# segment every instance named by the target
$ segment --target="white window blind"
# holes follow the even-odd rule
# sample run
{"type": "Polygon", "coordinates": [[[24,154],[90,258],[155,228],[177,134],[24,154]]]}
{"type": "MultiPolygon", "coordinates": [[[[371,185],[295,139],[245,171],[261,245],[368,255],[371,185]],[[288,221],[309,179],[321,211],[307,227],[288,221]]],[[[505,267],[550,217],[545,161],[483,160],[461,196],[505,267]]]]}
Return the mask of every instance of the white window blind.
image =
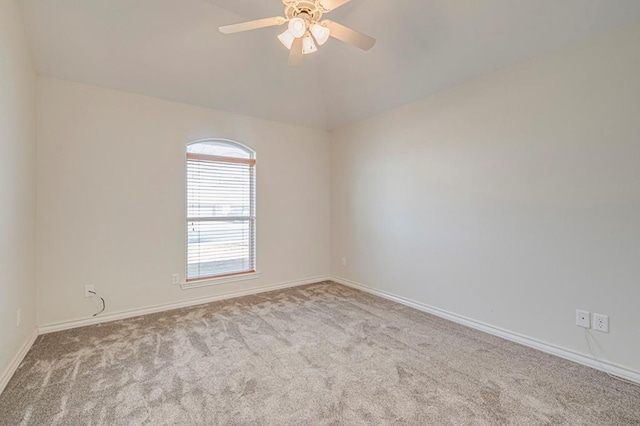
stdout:
{"type": "Polygon", "coordinates": [[[187,281],[255,272],[256,221],[255,206],[255,164],[254,153],[242,145],[226,141],[209,140],[189,144],[187,150],[187,281]]]}

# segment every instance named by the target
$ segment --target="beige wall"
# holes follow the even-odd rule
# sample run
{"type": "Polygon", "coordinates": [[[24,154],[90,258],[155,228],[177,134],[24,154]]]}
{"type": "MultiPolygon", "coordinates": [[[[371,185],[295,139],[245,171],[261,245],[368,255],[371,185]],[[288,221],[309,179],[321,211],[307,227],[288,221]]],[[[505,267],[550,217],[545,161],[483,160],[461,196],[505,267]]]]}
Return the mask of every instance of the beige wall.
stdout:
{"type": "Polygon", "coordinates": [[[329,222],[330,152],[328,135],[324,132],[272,122],[59,80],[40,78],[38,87],[39,127],[38,153],[39,215],[38,263],[39,325],[45,325],[61,321],[90,317],[97,305],[83,298],[84,285],[92,283],[107,302],[107,312],[116,312],[304,279],[329,276],[330,226],[329,222]],[[258,226],[257,260],[260,279],[187,290],[171,285],[171,275],[178,272],[184,278],[185,262],[184,151],[186,142],[208,137],[219,137],[238,141],[257,150],[258,226]]]}
{"type": "Polygon", "coordinates": [[[5,376],[6,369],[33,332],[36,325],[35,253],[36,233],[35,229],[36,213],[36,145],[35,76],[17,2],[13,0],[0,0],[0,379],[5,376]],[[22,324],[16,327],[17,309],[22,309],[22,324]]]}
{"type": "Polygon", "coordinates": [[[590,41],[510,67],[450,91],[393,110],[334,132],[332,144],[332,273],[337,276],[582,353],[588,352],[582,329],[575,327],[575,310],[579,308],[610,315],[610,334],[595,333],[602,358],[640,371],[640,348],[638,306],[640,299],[640,35],[640,23],[590,41]],[[341,265],[341,257],[347,257],[347,267],[341,265]]]}

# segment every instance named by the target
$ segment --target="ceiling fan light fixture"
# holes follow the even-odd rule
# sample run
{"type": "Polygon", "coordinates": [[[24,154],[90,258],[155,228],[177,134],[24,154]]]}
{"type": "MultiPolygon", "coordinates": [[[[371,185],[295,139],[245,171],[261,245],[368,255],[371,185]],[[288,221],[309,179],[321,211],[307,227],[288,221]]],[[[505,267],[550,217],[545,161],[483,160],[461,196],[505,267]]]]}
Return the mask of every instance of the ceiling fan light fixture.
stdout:
{"type": "Polygon", "coordinates": [[[307,34],[303,39],[303,54],[310,54],[316,52],[318,49],[315,43],[311,34],[307,34]]]}
{"type": "Polygon", "coordinates": [[[232,34],[266,28],[287,25],[287,30],[278,35],[279,40],[289,51],[289,66],[300,66],[303,62],[303,55],[311,54],[315,52],[331,38],[336,39],[363,50],[370,50],[377,41],[372,37],[330,20],[322,20],[323,15],[351,1],[352,0],[280,0],[284,5],[284,16],[277,16],[229,25],[219,27],[219,31],[225,34],[232,34]]]}
{"type": "Polygon", "coordinates": [[[330,29],[317,23],[313,23],[310,30],[318,45],[322,46],[322,45],[326,43],[330,36],[330,29]]]}
{"type": "Polygon", "coordinates": [[[288,49],[290,50],[292,46],[293,42],[296,37],[288,30],[286,30],[286,31],[279,35],[278,38],[283,45],[288,49]]]}
{"type": "Polygon", "coordinates": [[[288,31],[296,38],[300,38],[304,36],[307,30],[305,21],[301,18],[295,17],[297,18],[292,18],[289,22],[288,27],[288,31]]]}

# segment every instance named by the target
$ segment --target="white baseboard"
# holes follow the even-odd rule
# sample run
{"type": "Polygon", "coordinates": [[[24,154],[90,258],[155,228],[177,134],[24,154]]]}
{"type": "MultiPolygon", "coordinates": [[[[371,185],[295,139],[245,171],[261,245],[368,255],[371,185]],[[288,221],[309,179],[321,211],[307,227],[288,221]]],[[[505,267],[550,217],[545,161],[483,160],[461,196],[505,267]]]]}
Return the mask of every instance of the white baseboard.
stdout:
{"type": "Polygon", "coordinates": [[[332,281],[387,299],[448,320],[529,347],[602,371],[606,372],[632,382],[640,383],[640,372],[636,371],[605,361],[598,361],[591,356],[551,344],[504,329],[497,327],[437,308],[384,291],[378,290],[356,282],[340,277],[333,277],[332,281]]]}
{"type": "Polygon", "coordinates": [[[231,292],[165,304],[155,305],[137,309],[110,313],[102,316],[65,321],[39,326],[38,330],[40,334],[45,334],[75,328],[114,321],[154,313],[198,305],[223,300],[288,288],[330,280],[330,277],[322,276],[271,285],[256,287],[244,290],[231,292]]]}
{"type": "Polygon", "coordinates": [[[38,330],[39,329],[35,328],[27,340],[22,346],[0,377],[0,394],[3,392],[6,386],[15,372],[18,368],[38,336],[38,330]]]}

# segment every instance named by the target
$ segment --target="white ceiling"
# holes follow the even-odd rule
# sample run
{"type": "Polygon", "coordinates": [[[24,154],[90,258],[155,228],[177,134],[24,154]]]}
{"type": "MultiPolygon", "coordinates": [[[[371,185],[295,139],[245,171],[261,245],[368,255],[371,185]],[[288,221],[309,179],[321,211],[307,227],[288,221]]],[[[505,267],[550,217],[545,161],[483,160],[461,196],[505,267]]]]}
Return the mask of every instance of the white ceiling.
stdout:
{"type": "Polygon", "coordinates": [[[330,130],[342,125],[446,89],[511,64],[640,18],[640,0],[354,0],[326,17],[376,37],[379,43],[371,50],[364,52],[332,39],[317,53],[308,57],[301,68],[287,68],[287,51],[276,38],[282,28],[269,28],[225,37],[217,31],[217,26],[282,14],[282,2],[275,0],[22,0],[26,26],[31,39],[37,71],[42,75],[71,80],[274,120],[330,130]]]}

